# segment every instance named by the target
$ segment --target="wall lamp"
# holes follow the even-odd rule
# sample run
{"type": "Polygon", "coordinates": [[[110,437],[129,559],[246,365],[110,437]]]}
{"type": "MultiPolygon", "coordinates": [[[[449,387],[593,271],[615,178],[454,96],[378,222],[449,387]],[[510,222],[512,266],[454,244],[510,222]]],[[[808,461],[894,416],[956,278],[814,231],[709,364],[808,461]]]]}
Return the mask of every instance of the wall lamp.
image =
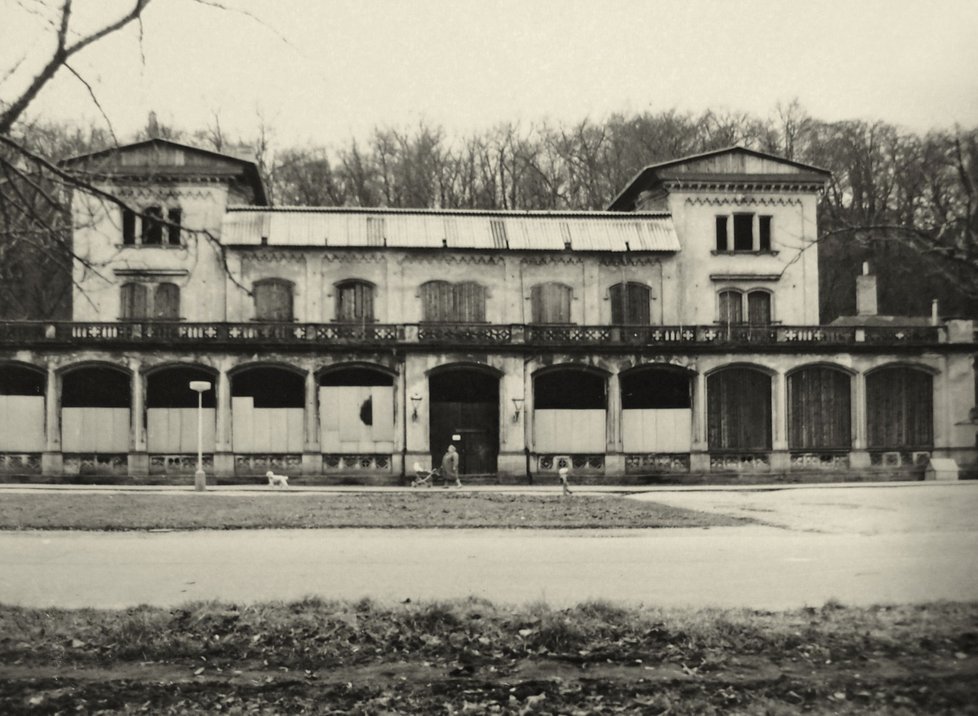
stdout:
{"type": "Polygon", "coordinates": [[[422,396],[418,394],[414,394],[409,398],[412,402],[412,421],[417,422],[419,418],[419,414],[418,412],[420,404],[422,400],[422,396]]]}
{"type": "Polygon", "coordinates": [[[518,422],[524,405],[524,398],[511,398],[514,406],[514,411],[513,422],[518,422]]]}

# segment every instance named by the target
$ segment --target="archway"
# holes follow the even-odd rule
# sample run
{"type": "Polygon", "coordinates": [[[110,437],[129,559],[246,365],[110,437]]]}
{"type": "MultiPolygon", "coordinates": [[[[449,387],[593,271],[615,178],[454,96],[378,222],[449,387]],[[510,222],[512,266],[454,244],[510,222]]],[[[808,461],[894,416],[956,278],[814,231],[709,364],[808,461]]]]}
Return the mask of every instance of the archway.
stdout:
{"type": "Polygon", "coordinates": [[[622,448],[625,453],[689,453],[691,448],[692,422],[690,375],[685,371],[661,367],[651,366],[637,368],[619,375],[622,413],[622,448]]]}
{"type": "Polygon", "coordinates": [[[146,378],[147,438],[148,452],[159,454],[193,454],[197,452],[198,394],[189,388],[190,381],[206,381],[211,383],[212,389],[202,393],[202,452],[213,453],[215,449],[215,431],[216,411],[215,406],[216,378],[213,372],[194,366],[169,366],[149,373],[146,378]]]}
{"type": "Polygon", "coordinates": [[[131,392],[130,375],[122,369],[105,366],[87,366],[68,371],[63,375],[61,402],[62,432],[62,449],[64,453],[127,453],[130,445],[130,418],[131,392]]]}
{"type": "Polygon", "coordinates": [[[323,453],[334,454],[392,454],[394,447],[394,376],[387,372],[364,366],[350,366],[323,372],[319,379],[319,392],[321,447],[323,453]]]}
{"type": "Polygon", "coordinates": [[[499,444],[499,377],[487,371],[471,368],[452,368],[429,375],[430,423],[430,446],[433,464],[438,465],[448,446],[454,443],[460,454],[459,469],[463,475],[496,473],[499,444]]]}
{"type": "Polygon", "coordinates": [[[769,451],[772,446],[772,430],[771,379],[769,375],[755,368],[745,367],[731,367],[721,369],[709,375],[707,383],[708,443],[711,452],[735,451],[769,451]]]}
{"type": "Polygon", "coordinates": [[[305,395],[304,378],[300,373],[278,367],[259,366],[246,368],[234,373],[231,377],[233,440],[233,452],[243,454],[301,454],[304,446],[304,415],[305,395]]]}
{"type": "Polygon", "coordinates": [[[570,366],[547,370],[536,375],[533,382],[533,444],[535,453],[604,454],[606,450],[607,376],[603,373],[575,366],[570,366]]]}

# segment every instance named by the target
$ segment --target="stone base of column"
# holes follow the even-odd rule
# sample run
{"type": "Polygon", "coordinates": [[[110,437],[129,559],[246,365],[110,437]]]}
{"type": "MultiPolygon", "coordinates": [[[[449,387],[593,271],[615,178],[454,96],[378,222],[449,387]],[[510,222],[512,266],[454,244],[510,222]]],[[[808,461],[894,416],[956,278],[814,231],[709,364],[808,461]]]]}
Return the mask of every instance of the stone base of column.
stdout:
{"type": "Polygon", "coordinates": [[[605,454],[605,465],[604,476],[606,480],[613,481],[624,476],[625,472],[625,456],[620,453],[605,454]]]}
{"type": "Polygon", "coordinates": [[[62,476],[64,468],[63,463],[63,456],[61,452],[43,452],[41,456],[41,472],[43,476],[62,476]]]}
{"type": "Polygon", "coordinates": [[[322,453],[318,451],[313,452],[307,451],[302,454],[302,459],[301,474],[304,476],[320,476],[323,472],[323,462],[322,453]]]}
{"type": "Polygon", "coordinates": [[[149,466],[150,462],[148,453],[144,452],[130,452],[128,455],[128,472],[131,477],[148,477],[149,473],[149,466]]]}
{"type": "Polygon", "coordinates": [[[867,468],[871,467],[871,458],[869,452],[864,450],[854,450],[849,452],[849,468],[867,468]]]}
{"type": "Polygon", "coordinates": [[[521,451],[519,452],[500,452],[497,458],[497,472],[500,482],[507,483],[523,483],[527,482],[529,478],[526,467],[526,455],[521,451]]]}
{"type": "Polygon", "coordinates": [[[787,472],[790,468],[790,453],[786,450],[775,450],[770,453],[770,467],[771,471],[776,473],[781,472],[787,472]]]}
{"type": "Polygon", "coordinates": [[[690,452],[690,473],[706,473],[710,471],[710,454],[707,452],[690,452]]]}
{"type": "Polygon", "coordinates": [[[235,474],[234,454],[227,452],[216,452],[213,457],[213,469],[215,477],[233,477],[235,474]]]}

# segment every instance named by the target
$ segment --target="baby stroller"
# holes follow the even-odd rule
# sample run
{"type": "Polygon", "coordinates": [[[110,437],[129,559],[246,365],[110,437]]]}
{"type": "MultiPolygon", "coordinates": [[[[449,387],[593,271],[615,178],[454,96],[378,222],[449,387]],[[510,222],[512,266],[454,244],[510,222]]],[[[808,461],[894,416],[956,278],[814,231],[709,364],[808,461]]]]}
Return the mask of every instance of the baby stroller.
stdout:
{"type": "Polygon", "coordinates": [[[432,487],[434,477],[441,475],[440,468],[425,469],[420,463],[415,462],[413,466],[417,477],[411,483],[411,487],[418,487],[423,486],[428,487],[432,487]]]}

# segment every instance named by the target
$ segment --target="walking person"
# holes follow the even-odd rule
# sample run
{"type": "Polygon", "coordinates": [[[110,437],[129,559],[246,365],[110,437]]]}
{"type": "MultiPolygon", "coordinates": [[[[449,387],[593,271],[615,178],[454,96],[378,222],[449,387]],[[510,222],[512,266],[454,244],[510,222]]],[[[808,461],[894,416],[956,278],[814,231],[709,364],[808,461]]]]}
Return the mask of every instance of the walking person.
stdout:
{"type": "Polygon", "coordinates": [[[462,485],[459,478],[459,457],[456,449],[454,445],[449,445],[441,463],[441,469],[445,482],[444,486],[447,490],[449,480],[454,478],[456,487],[460,488],[462,485]]]}

